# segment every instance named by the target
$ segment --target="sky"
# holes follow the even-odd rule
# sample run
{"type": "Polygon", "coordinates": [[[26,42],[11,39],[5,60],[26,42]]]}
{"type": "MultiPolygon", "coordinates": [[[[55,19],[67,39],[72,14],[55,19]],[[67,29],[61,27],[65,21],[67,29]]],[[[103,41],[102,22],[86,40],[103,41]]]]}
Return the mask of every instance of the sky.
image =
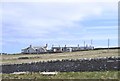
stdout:
{"type": "Polygon", "coordinates": [[[99,47],[107,47],[108,43],[108,37],[110,40],[110,47],[113,47],[118,46],[118,1],[116,0],[87,0],[65,0],[38,0],[28,0],[4,0],[1,4],[3,5],[1,6],[0,7],[0,24],[1,29],[0,38],[1,52],[10,53],[17,53],[21,52],[21,49],[24,48],[28,47],[30,44],[34,46],[43,46],[47,43],[49,47],[49,49],[52,45],[59,46],[66,46],[64,45],[71,46],[76,46],[78,45],[83,46],[85,40],[86,44],[91,45],[91,39],[93,42],[92,46],[99,47]]]}

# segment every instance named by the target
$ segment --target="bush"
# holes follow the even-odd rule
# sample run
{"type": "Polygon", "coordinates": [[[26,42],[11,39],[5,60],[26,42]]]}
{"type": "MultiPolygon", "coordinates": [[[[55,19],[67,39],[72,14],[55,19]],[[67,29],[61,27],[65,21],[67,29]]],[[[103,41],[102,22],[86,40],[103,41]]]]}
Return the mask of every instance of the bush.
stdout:
{"type": "Polygon", "coordinates": [[[27,57],[20,57],[17,59],[30,59],[27,57]]]}

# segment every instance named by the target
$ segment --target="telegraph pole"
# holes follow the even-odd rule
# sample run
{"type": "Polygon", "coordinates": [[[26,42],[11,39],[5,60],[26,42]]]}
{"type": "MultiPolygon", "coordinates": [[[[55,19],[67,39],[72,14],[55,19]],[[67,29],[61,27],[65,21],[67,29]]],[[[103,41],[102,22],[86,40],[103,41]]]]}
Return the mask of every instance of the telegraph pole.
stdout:
{"type": "Polygon", "coordinates": [[[84,48],[85,46],[85,40],[84,42],[84,48]]]}
{"type": "Polygon", "coordinates": [[[110,39],[108,37],[108,53],[109,51],[109,47],[110,43],[109,45],[110,39]]]}
{"type": "Polygon", "coordinates": [[[91,40],[91,47],[92,45],[92,38],[91,40]]]}

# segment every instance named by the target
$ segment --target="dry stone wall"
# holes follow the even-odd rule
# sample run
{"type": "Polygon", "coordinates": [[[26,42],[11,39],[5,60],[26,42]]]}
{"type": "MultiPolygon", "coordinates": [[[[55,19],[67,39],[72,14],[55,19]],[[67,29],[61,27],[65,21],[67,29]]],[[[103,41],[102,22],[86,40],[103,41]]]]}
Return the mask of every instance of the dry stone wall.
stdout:
{"type": "Polygon", "coordinates": [[[56,71],[61,72],[74,72],[89,71],[98,71],[113,70],[120,70],[119,64],[120,60],[120,58],[116,57],[118,58],[114,57],[111,57],[107,58],[102,58],[90,59],[86,59],[70,60],[66,60],[58,61],[60,60],[55,61],[41,62],[30,63],[18,64],[3,65],[1,66],[2,68],[2,73],[7,73],[22,72],[52,72],[56,71]]]}

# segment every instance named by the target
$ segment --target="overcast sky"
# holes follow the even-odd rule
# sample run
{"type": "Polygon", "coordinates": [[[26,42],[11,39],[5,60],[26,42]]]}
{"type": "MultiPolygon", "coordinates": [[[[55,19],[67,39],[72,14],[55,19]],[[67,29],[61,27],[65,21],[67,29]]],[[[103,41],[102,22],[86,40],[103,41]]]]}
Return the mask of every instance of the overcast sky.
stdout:
{"type": "Polygon", "coordinates": [[[52,0],[51,2],[47,0],[39,2],[36,1],[32,2],[26,0],[26,2],[22,1],[18,2],[15,2],[15,0],[10,1],[12,2],[2,2],[2,5],[0,9],[0,14],[2,18],[2,20],[0,20],[2,24],[2,32],[0,35],[2,39],[0,39],[0,45],[2,45],[2,52],[12,53],[21,52],[21,48],[27,47],[31,44],[37,46],[44,46],[47,42],[50,48],[52,44],[53,44],[57,46],[58,45],[64,46],[65,44],[68,46],[77,46],[77,44],[80,44],[80,46],[83,46],[83,41],[87,41],[85,43],[90,45],[90,41],[92,38],[93,42],[94,47],[106,47],[107,45],[107,40],[109,37],[110,41],[110,46],[118,46],[118,18],[118,2],[114,0],[104,0],[98,1],[100,0],[94,0],[90,1],[86,0],[82,2],[76,0],[64,1],[63,0],[59,2],[55,1],[52,0]]]}

